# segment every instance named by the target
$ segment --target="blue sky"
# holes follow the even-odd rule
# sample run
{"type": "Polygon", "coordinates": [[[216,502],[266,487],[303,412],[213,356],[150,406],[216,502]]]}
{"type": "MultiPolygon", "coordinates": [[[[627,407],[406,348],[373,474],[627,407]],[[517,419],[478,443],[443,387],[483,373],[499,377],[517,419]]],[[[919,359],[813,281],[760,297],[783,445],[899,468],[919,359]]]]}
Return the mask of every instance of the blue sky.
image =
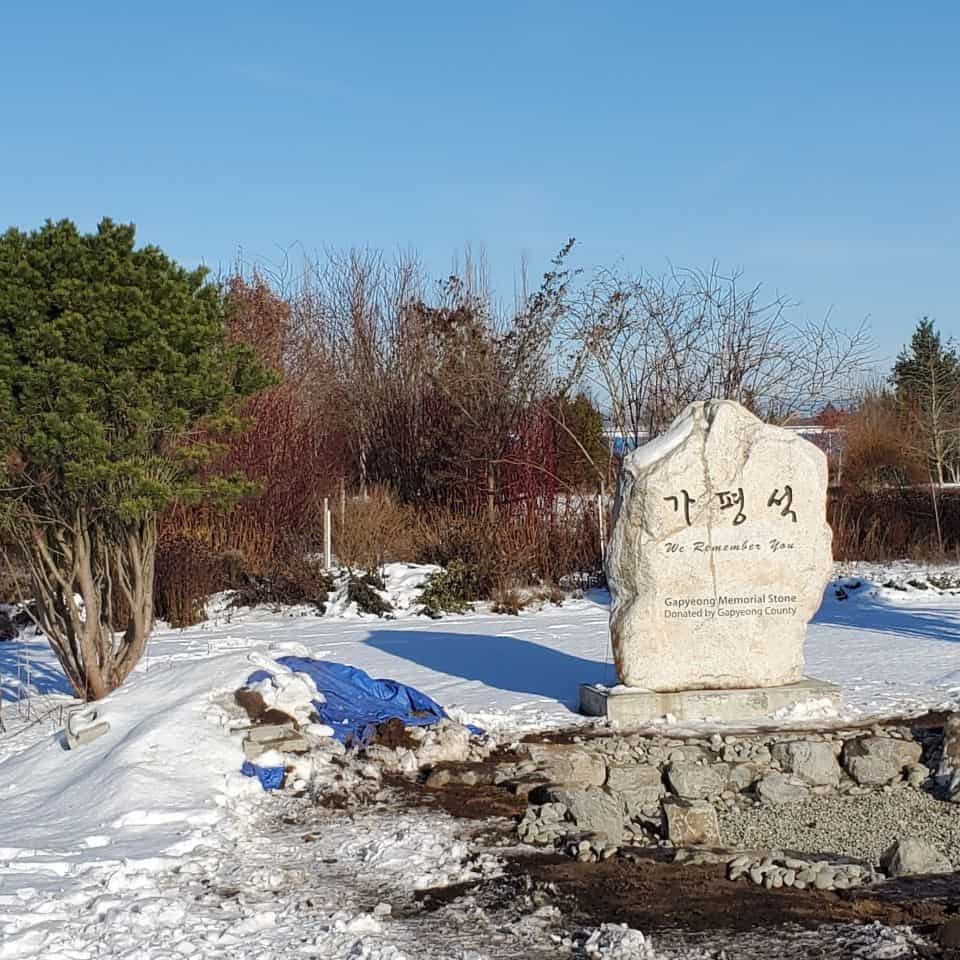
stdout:
{"type": "Polygon", "coordinates": [[[853,327],[868,314],[882,357],[891,358],[922,314],[934,315],[945,334],[960,335],[960,62],[960,6],[954,3],[686,3],[386,3],[262,2],[59,3],[6,4],[0,20],[3,132],[0,141],[0,225],[38,226],[45,218],[71,217],[88,229],[103,215],[137,223],[141,241],[156,243],[184,262],[228,266],[237,254],[275,259],[280,249],[364,246],[417,251],[427,266],[442,274],[465,245],[485,252],[497,290],[511,298],[521,257],[538,273],[568,236],[577,236],[578,263],[662,272],[670,265],[705,266],[713,260],[800,302],[797,317],[819,318],[831,307],[836,322],[853,327]]]}

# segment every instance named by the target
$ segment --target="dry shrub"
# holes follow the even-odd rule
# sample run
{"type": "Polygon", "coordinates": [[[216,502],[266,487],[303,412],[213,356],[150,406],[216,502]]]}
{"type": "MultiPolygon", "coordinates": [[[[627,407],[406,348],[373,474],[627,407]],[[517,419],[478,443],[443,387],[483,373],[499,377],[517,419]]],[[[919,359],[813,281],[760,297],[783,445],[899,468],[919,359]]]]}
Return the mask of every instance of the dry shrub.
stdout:
{"type": "MultiPolygon", "coordinates": [[[[325,379],[327,360],[320,354],[306,351],[293,329],[290,304],[274,293],[263,279],[256,275],[249,282],[236,276],[229,282],[228,305],[229,333],[234,340],[254,347],[263,363],[271,366],[283,379],[279,385],[248,400],[242,411],[252,427],[234,438],[217,467],[226,473],[240,472],[261,485],[261,492],[225,515],[218,515],[217,522],[234,528],[234,540],[256,534],[261,545],[284,551],[290,534],[302,535],[318,529],[322,519],[322,499],[334,494],[344,473],[344,443],[336,405],[320,394],[315,385],[325,379]]],[[[237,541],[229,546],[244,549],[237,541]]]]}
{"type": "Polygon", "coordinates": [[[435,564],[447,569],[457,565],[469,571],[470,590],[471,596],[463,596],[467,600],[482,599],[495,585],[495,564],[490,562],[493,539],[489,524],[449,509],[437,507],[419,512],[417,530],[417,561],[423,563],[435,564]]]}
{"type": "Polygon", "coordinates": [[[867,394],[856,410],[847,417],[844,423],[843,481],[848,486],[867,488],[892,485],[897,486],[920,482],[924,479],[923,466],[916,457],[908,452],[912,445],[894,398],[882,392],[867,394]]]}
{"type": "Polygon", "coordinates": [[[919,487],[873,491],[850,491],[832,496],[828,505],[828,516],[834,535],[833,547],[835,559],[880,562],[899,559],[910,559],[923,562],[957,560],[960,556],[960,491],[941,490],[937,493],[943,542],[941,551],[930,491],[919,487]]]}
{"type": "Polygon", "coordinates": [[[174,627],[181,628],[190,626],[206,618],[206,599],[221,588],[221,571],[216,554],[203,543],[186,537],[181,536],[163,542],[159,545],[156,558],[154,600],[156,615],[174,627]]]}
{"type": "Polygon", "coordinates": [[[211,553],[218,556],[231,555],[242,559],[241,567],[248,572],[262,572],[272,563],[274,558],[286,553],[291,536],[278,530],[274,524],[242,510],[223,511],[211,507],[179,508],[169,512],[161,526],[160,546],[183,539],[201,544],[211,553]]]}
{"type": "MultiPolygon", "coordinates": [[[[177,507],[161,518],[155,594],[158,614],[183,626],[203,617],[203,599],[212,592],[237,586],[236,567],[248,576],[278,583],[291,578],[283,571],[321,543],[323,497],[334,495],[344,471],[344,443],[339,428],[336,404],[326,403],[312,385],[324,382],[323,359],[302,349],[292,331],[290,306],[255,275],[250,282],[236,276],[228,284],[228,329],[233,340],[253,346],[263,362],[285,377],[279,385],[249,400],[239,412],[249,421],[249,429],[230,440],[214,468],[226,474],[240,473],[259,485],[259,492],[227,511],[208,506],[177,507]]],[[[263,587],[264,595],[298,591],[263,587]]]]}
{"type": "Polygon", "coordinates": [[[573,501],[561,510],[545,510],[542,514],[525,511],[511,516],[498,513],[492,517],[463,515],[450,510],[438,509],[421,514],[419,558],[421,562],[434,563],[447,567],[454,561],[464,564],[470,572],[476,595],[469,599],[487,599],[505,585],[520,587],[557,583],[573,576],[600,577],[602,569],[596,520],[588,502],[573,501]]]}
{"type": "Polygon", "coordinates": [[[545,585],[544,587],[523,589],[515,587],[501,587],[495,590],[492,599],[492,612],[500,614],[517,615],[523,610],[531,606],[540,606],[549,602],[559,607],[567,597],[557,585],[545,585]]]}
{"type": "Polygon", "coordinates": [[[521,591],[515,587],[499,587],[494,592],[491,598],[492,602],[492,612],[500,614],[517,615],[532,601],[521,591]]]}
{"type": "MultiPolygon", "coordinates": [[[[558,583],[572,578],[585,579],[589,582],[597,583],[604,582],[604,574],[598,520],[593,502],[590,498],[579,501],[573,500],[560,512],[553,512],[549,520],[538,527],[538,552],[537,565],[540,583],[558,583]]],[[[607,530],[610,525],[607,517],[607,530]]]]}
{"type": "Polygon", "coordinates": [[[417,558],[417,517],[414,508],[399,503],[389,490],[383,487],[373,487],[366,497],[351,497],[345,501],[342,519],[335,527],[334,549],[338,562],[351,569],[374,572],[387,562],[414,562],[417,558]]]}
{"type": "Polygon", "coordinates": [[[265,605],[271,606],[305,604],[314,606],[320,614],[325,613],[328,596],[334,585],[332,577],[324,571],[320,563],[305,556],[294,554],[272,567],[263,575],[243,574],[239,586],[231,600],[231,607],[242,607],[265,605]]]}

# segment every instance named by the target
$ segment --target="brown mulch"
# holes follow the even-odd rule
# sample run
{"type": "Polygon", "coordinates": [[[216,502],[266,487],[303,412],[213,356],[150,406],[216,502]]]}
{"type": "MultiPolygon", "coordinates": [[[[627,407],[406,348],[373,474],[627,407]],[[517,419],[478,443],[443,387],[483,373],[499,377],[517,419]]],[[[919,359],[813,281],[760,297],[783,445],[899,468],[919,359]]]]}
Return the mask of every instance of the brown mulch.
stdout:
{"type": "Polygon", "coordinates": [[[268,708],[262,697],[258,692],[242,688],[234,692],[235,702],[246,712],[252,724],[257,725],[282,724],[291,724],[295,730],[300,728],[294,717],[276,708],[268,708]]]}
{"type": "Polygon", "coordinates": [[[885,883],[881,887],[832,892],[811,890],[767,889],[748,882],[726,880],[724,865],[681,865],[645,860],[633,862],[618,857],[601,863],[583,863],[556,855],[528,855],[510,859],[509,872],[526,875],[535,881],[552,884],[575,920],[581,924],[624,923],[641,930],[683,929],[703,932],[720,928],[739,931],[791,923],[814,927],[827,923],[878,921],[886,925],[906,924],[927,931],[960,913],[960,875],[928,878],[910,878],[885,883]]]}
{"type": "Polygon", "coordinates": [[[377,726],[375,735],[371,742],[392,749],[403,747],[411,749],[418,747],[418,742],[411,737],[407,728],[400,718],[392,718],[377,726]]]}
{"type": "MultiPolygon", "coordinates": [[[[384,778],[384,782],[398,791],[408,805],[440,809],[452,816],[463,819],[480,820],[496,817],[520,817],[527,808],[527,800],[514,794],[507,789],[488,782],[469,785],[451,783],[443,787],[432,788],[397,775],[384,778]]],[[[469,764],[460,766],[481,767],[485,764],[469,764]]]]}

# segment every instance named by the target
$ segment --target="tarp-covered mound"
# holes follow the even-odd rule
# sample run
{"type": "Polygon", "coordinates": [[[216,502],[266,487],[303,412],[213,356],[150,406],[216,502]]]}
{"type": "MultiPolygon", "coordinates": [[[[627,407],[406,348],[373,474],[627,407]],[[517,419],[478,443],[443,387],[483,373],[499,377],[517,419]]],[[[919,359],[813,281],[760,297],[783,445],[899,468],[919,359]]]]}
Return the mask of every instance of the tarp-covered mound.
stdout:
{"type": "MultiPolygon", "coordinates": [[[[276,662],[292,671],[309,675],[322,697],[313,702],[319,722],[331,728],[336,738],[348,746],[365,744],[375,735],[377,725],[395,718],[400,719],[406,727],[432,725],[447,716],[442,707],[417,689],[389,679],[375,679],[356,667],[298,656],[278,657],[276,662]]],[[[267,670],[258,670],[248,678],[247,685],[253,685],[271,677],[267,670]]]]}

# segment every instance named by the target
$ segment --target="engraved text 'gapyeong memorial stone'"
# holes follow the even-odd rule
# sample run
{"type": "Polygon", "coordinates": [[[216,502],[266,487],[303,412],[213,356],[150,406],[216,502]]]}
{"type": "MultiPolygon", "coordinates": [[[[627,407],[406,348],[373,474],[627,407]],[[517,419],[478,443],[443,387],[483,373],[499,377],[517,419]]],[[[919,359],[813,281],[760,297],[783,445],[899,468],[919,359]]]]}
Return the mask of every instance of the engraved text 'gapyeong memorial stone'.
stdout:
{"type": "Polygon", "coordinates": [[[826,520],[827,462],[821,450],[799,435],[764,423],[734,401],[711,401],[691,404],[662,436],[627,455],[623,465],[607,564],[611,595],[611,634],[619,682],[656,691],[761,687],[793,683],[801,678],[806,624],[818,608],[832,568],[831,532],[826,520]]]}

